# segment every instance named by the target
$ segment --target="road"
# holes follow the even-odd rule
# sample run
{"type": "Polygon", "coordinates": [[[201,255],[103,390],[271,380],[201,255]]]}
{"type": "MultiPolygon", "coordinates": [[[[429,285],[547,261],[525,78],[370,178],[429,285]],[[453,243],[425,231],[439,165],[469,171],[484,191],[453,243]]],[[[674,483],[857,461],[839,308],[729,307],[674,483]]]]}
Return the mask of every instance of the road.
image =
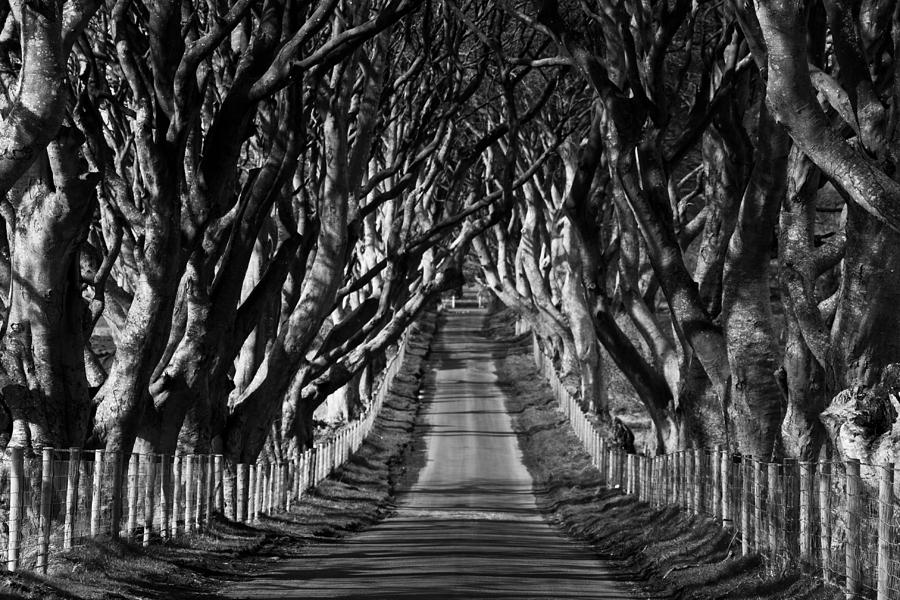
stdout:
{"type": "Polygon", "coordinates": [[[231,589],[228,597],[246,599],[354,598],[483,599],[617,599],[633,597],[617,574],[608,570],[589,550],[569,540],[542,519],[532,493],[532,481],[522,458],[494,369],[495,344],[478,335],[487,317],[477,312],[450,311],[446,323],[436,335],[423,388],[426,463],[413,487],[399,497],[397,514],[362,533],[343,540],[314,546],[304,558],[282,562],[277,570],[231,589]]]}

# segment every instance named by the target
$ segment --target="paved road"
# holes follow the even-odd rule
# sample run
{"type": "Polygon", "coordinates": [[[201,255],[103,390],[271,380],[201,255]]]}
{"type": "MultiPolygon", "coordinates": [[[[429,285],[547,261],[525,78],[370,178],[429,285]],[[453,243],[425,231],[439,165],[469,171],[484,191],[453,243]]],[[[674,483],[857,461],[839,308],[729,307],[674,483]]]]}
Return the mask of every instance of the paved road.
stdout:
{"type": "Polygon", "coordinates": [[[494,371],[491,342],[477,336],[486,321],[483,315],[453,311],[436,337],[424,388],[427,461],[415,485],[398,499],[397,514],[353,538],[315,546],[305,558],[283,562],[278,570],[234,588],[228,597],[246,599],[299,598],[537,599],[612,599],[631,598],[624,584],[587,550],[561,536],[539,515],[532,492],[532,480],[524,465],[494,371]]]}

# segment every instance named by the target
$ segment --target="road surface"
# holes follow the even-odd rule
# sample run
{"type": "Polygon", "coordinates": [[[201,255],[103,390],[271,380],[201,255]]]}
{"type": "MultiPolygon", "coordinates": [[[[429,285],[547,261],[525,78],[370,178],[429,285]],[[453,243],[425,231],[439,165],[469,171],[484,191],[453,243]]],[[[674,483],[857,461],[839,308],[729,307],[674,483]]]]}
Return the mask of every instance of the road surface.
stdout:
{"type": "Polygon", "coordinates": [[[245,599],[358,598],[477,599],[611,599],[632,598],[626,585],[587,549],[567,539],[542,519],[532,494],[532,480],[524,464],[504,401],[504,393],[498,385],[492,357],[498,347],[479,335],[487,318],[479,312],[450,311],[446,323],[437,333],[423,387],[426,460],[415,485],[399,497],[397,513],[363,533],[331,543],[317,544],[304,558],[282,562],[277,570],[232,588],[227,597],[245,599]]]}

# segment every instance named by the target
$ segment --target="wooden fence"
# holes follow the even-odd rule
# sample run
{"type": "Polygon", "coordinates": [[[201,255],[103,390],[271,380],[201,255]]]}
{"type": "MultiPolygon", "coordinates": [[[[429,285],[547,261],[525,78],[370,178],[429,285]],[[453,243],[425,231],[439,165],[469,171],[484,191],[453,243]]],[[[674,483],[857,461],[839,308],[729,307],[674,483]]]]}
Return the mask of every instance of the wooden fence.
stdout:
{"type": "Polygon", "coordinates": [[[39,456],[27,457],[21,448],[9,448],[6,456],[0,460],[0,526],[5,511],[6,531],[0,531],[0,559],[10,571],[33,569],[46,573],[50,553],[69,549],[85,539],[101,536],[140,539],[146,546],[155,535],[164,539],[204,528],[216,512],[243,523],[256,520],[260,515],[284,511],[348,459],[362,444],[372,427],[406,355],[407,336],[403,337],[397,353],[387,366],[373,400],[363,415],[290,462],[259,461],[249,464],[231,464],[220,454],[163,455],[134,453],[126,457],[101,450],[86,451],[76,448],[65,450],[45,448],[39,456]],[[119,491],[113,488],[114,481],[122,482],[119,491]]]}
{"type": "MultiPolygon", "coordinates": [[[[533,350],[536,367],[550,384],[558,403],[609,488],[618,489],[654,506],[677,506],[695,515],[713,518],[733,533],[743,555],[758,553],[767,560],[772,571],[795,567],[821,577],[826,583],[842,587],[848,598],[900,599],[900,464],[866,465],[857,460],[818,462],[770,462],[745,455],[731,454],[721,448],[685,450],[658,456],[628,454],[606,441],[559,378],[550,359],[543,355],[535,338],[533,350]]],[[[521,334],[529,328],[518,322],[515,330],[521,334]]]]}

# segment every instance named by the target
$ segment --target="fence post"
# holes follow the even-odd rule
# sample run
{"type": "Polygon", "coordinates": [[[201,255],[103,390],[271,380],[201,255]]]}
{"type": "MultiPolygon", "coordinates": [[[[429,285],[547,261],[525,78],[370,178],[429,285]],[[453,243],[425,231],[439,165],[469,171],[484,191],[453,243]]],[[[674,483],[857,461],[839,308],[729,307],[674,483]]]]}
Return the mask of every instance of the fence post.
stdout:
{"type": "Polygon", "coordinates": [[[37,567],[43,574],[47,573],[50,531],[50,517],[52,497],[53,471],[53,457],[51,448],[46,447],[42,449],[40,506],[39,529],[39,538],[37,562],[37,567]]]}
{"type": "Polygon", "coordinates": [[[694,511],[696,515],[702,514],[703,508],[704,494],[703,494],[705,482],[703,464],[703,456],[702,451],[698,448],[693,449],[694,469],[694,483],[695,487],[694,494],[694,511]]]}
{"type": "Polygon", "coordinates": [[[694,476],[693,469],[692,451],[690,449],[682,450],[681,456],[682,474],[682,506],[688,514],[692,514],[693,510],[693,488],[692,484],[694,476]]]}
{"type": "Polygon", "coordinates": [[[889,600],[890,596],[891,566],[891,550],[894,542],[892,525],[893,517],[893,473],[894,467],[893,463],[885,463],[879,471],[878,512],[878,534],[877,557],[877,600],[889,600]]]}
{"type": "Polygon", "coordinates": [[[670,463],[670,454],[665,454],[660,457],[659,471],[660,473],[660,506],[668,506],[669,502],[669,497],[670,475],[669,471],[670,463]]]}
{"type": "Polygon", "coordinates": [[[627,495],[633,494],[633,486],[632,482],[633,478],[633,464],[632,455],[626,453],[624,457],[625,465],[625,483],[624,488],[627,495]]]}
{"type": "Polygon", "coordinates": [[[639,454],[631,454],[632,468],[632,494],[638,499],[640,499],[641,490],[640,485],[640,469],[641,463],[639,454]]]}
{"type": "Polygon", "coordinates": [[[205,525],[208,527],[212,521],[212,516],[215,509],[216,497],[216,491],[215,480],[217,472],[215,466],[214,455],[207,453],[206,458],[207,473],[206,480],[206,499],[205,525]]]}
{"type": "Polygon", "coordinates": [[[679,496],[680,492],[680,451],[677,451],[671,455],[670,460],[671,492],[671,497],[670,504],[677,507],[680,506],[679,496]]]}
{"type": "Polygon", "coordinates": [[[756,460],[753,462],[754,472],[754,535],[755,547],[757,551],[761,551],[764,543],[763,536],[763,519],[762,506],[764,491],[764,482],[765,472],[760,461],[756,460]]]}
{"type": "Polygon", "coordinates": [[[719,476],[721,491],[720,490],[721,507],[720,505],[722,523],[724,527],[728,523],[732,522],[732,500],[730,492],[731,489],[730,482],[731,461],[728,451],[720,446],[719,456],[720,466],[719,464],[720,476],[719,476]]]}
{"type": "Polygon", "coordinates": [[[257,463],[256,482],[257,489],[256,508],[257,514],[264,514],[268,515],[272,512],[266,506],[269,480],[267,473],[268,463],[261,460],[257,463]]]}
{"type": "Polygon", "coordinates": [[[613,485],[615,466],[613,460],[614,456],[612,447],[607,446],[605,451],[606,475],[606,486],[611,489],[613,485]]]}
{"type": "Polygon", "coordinates": [[[783,465],[784,495],[784,520],[783,529],[786,555],[794,562],[799,558],[800,534],[799,522],[800,502],[800,487],[798,462],[793,459],[785,459],[783,465]]]}
{"type": "Polygon", "coordinates": [[[103,450],[97,449],[94,453],[94,468],[92,486],[92,498],[90,527],[91,537],[97,537],[99,534],[99,525],[102,485],[103,459],[103,450]]]}
{"type": "MultiPolygon", "coordinates": [[[[329,469],[326,476],[330,476],[334,473],[336,466],[336,452],[337,448],[336,443],[337,438],[332,438],[329,444],[329,469]]],[[[274,471],[277,466],[273,466],[273,478],[274,476],[274,471]]]]}
{"type": "MultiPolygon", "coordinates": [[[[272,479],[274,480],[275,492],[272,496],[273,500],[272,504],[272,508],[279,512],[282,508],[282,494],[284,491],[284,463],[280,461],[276,461],[272,467],[273,471],[272,479]]],[[[336,465],[340,459],[341,449],[341,437],[339,433],[334,439],[334,461],[336,465]]]]}
{"type": "Polygon", "coordinates": [[[818,488],[819,495],[820,525],[820,547],[823,578],[826,583],[832,582],[831,563],[831,529],[832,525],[831,518],[830,465],[827,461],[820,463],[819,483],[818,488]]]}
{"type": "Polygon", "coordinates": [[[215,508],[220,514],[224,513],[225,500],[224,495],[224,456],[218,453],[215,457],[215,479],[216,493],[215,508]]]}
{"type": "MultiPolygon", "coordinates": [[[[282,511],[288,511],[290,507],[290,503],[291,499],[290,494],[292,488],[291,483],[291,460],[282,460],[282,511]]],[[[341,450],[341,463],[342,465],[347,461],[348,438],[346,430],[342,435],[341,450]]]]}
{"type": "Polygon", "coordinates": [[[63,549],[68,550],[72,548],[72,543],[74,535],[75,512],[78,500],[78,493],[80,466],[80,448],[71,448],[69,451],[69,459],[67,473],[67,485],[65,515],[64,530],[63,549]]]}
{"type": "Polygon", "coordinates": [[[236,518],[236,522],[247,523],[247,500],[248,496],[247,491],[247,464],[239,462],[236,466],[236,518]]]}
{"type": "Polygon", "coordinates": [[[750,511],[751,483],[753,476],[752,458],[746,455],[741,457],[741,477],[740,526],[742,537],[742,556],[750,555],[751,549],[750,520],[750,511]]]}
{"type": "Polygon", "coordinates": [[[159,530],[160,536],[164,539],[169,538],[170,524],[171,499],[170,484],[172,471],[170,459],[169,455],[162,454],[160,457],[160,476],[159,497],[160,511],[159,530]]]}
{"type": "Polygon", "coordinates": [[[206,480],[207,474],[206,461],[204,455],[196,455],[197,465],[196,484],[195,488],[196,502],[194,517],[195,524],[195,528],[199,531],[203,522],[203,513],[206,488],[206,480]]]}
{"type": "Polygon", "coordinates": [[[718,445],[710,454],[711,471],[712,481],[711,483],[713,495],[712,502],[712,515],[716,521],[724,525],[722,518],[722,497],[721,474],[721,445],[718,445]]]}
{"type": "Polygon", "coordinates": [[[175,538],[178,534],[178,523],[181,510],[183,476],[182,472],[183,466],[182,456],[176,453],[173,457],[173,494],[171,526],[171,537],[175,538]]]}
{"type": "MultiPolygon", "coordinates": [[[[283,461],[278,463],[279,479],[278,481],[279,485],[279,508],[282,512],[287,510],[287,463],[283,461]]],[[[344,446],[343,435],[340,436],[338,459],[341,463],[343,459],[343,450],[344,446]]]]}
{"type": "Polygon", "coordinates": [[[606,462],[607,460],[607,487],[613,488],[614,484],[616,466],[615,461],[614,449],[608,446],[606,451],[607,455],[606,462]]]}
{"type": "MultiPolygon", "coordinates": [[[[273,514],[279,511],[280,497],[280,463],[275,460],[270,465],[270,483],[270,497],[269,502],[270,510],[273,514]]],[[[330,463],[333,469],[335,458],[336,443],[337,437],[332,439],[330,446],[331,450],[330,455],[330,463]]]]}
{"type": "Polygon", "coordinates": [[[259,515],[263,510],[264,484],[263,462],[257,462],[254,486],[255,491],[254,510],[252,517],[254,521],[258,520],[259,515]]]}
{"type": "Polygon", "coordinates": [[[676,451],[671,458],[672,488],[672,504],[675,506],[680,507],[681,482],[681,451],[676,451]]]}
{"type": "Polygon", "coordinates": [[[306,493],[307,490],[311,485],[312,451],[309,449],[304,449],[300,457],[301,466],[300,483],[300,490],[299,497],[303,497],[306,493]]]}
{"type": "MultiPolygon", "coordinates": [[[[268,464],[268,505],[270,513],[275,514],[278,510],[278,492],[279,464],[274,460],[268,464]]],[[[335,444],[333,438],[329,445],[329,474],[333,468],[335,444]]]]}
{"type": "Polygon", "coordinates": [[[669,497],[670,475],[669,471],[671,454],[665,454],[660,457],[659,473],[660,471],[660,506],[668,506],[669,502],[669,497]]]}
{"type": "Polygon", "coordinates": [[[144,510],[144,522],[142,543],[145,547],[149,545],[150,539],[152,533],[154,517],[156,481],[156,462],[157,456],[154,454],[148,454],[144,456],[145,470],[145,487],[144,510]]]}
{"type": "Polygon", "coordinates": [[[126,532],[128,537],[135,535],[137,527],[137,514],[138,492],[140,477],[139,471],[140,467],[140,455],[132,452],[129,462],[127,482],[128,480],[128,515],[126,523],[126,532]]]}
{"type": "Polygon", "coordinates": [[[847,594],[848,598],[857,598],[862,590],[860,554],[860,513],[862,506],[860,491],[861,486],[860,477],[860,462],[856,459],[850,459],[845,462],[846,478],[846,512],[845,517],[847,525],[846,552],[846,564],[847,594]]]}
{"type": "MultiPolygon", "coordinates": [[[[271,462],[266,461],[265,466],[265,470],[263,479],[264,483],[263,496],[263,505],[266,509],[266,514],[270,515],[274,513],[272,509],[272,485],[274,477],[274,472],[271,462]]],[[[322,464],[328,464],[327,461],[328,457],[326,453],[326,461],[322,464]]]]}
{"type": "Polygon", "coordinates": [[[636,499],[639,501],[643,500],[643,472],[644,464],[642,455],[636,454],[634,457],[635,468],[634,469],[634,483],[636,499]]]}
{"type": "Polygon", "coordinates": [[[27,484],[24,480],[24,462],[23,449],[19,447],[9,447],[10,473],[10,489],[8,521],[8,539],[7,570],[13,572],[17,570],[20,556],[20,547],[21,527],[24,504],[24,491],[27,484]]]}
{"type": "Polygon", "coordinates": [[[650,499],[651,483],[651,472],[650,468],[651,464],[651,456],[642,455],[640,459],[641,467],[641,478],[640,487],[642,500],[649,503],[650,499]]]}
{"type": "Polygon", "coordinates": [[[111,461],[112,478],[111,491],[111,511],[110,534],[113,539],[118,539],[120,534],[122,515],[123,497],[122,499],[124,480],[123,456],[120,450],[115,452],[108,453],[106,457],[107,461],[111,461]]]}
{"type": "Polygon", "coordinates": [[[248,514],[248,521],[255,521],[258,510],[258,488],[256,480],[256,475],[258,468],[258,464],[250,463],[248,466],[248,483],[249,487],[248,496],[248,506],[247,510],[248,514]]]}
{"type": "Polygon", "coordinates": [[[666,492],[666,476],[664,468],[666,464],[666,456],[653,456],[653,462],[656,468],[653,474],[653,495],[654,505],[659,506],[663,506],[666,492]]]}
{"type": "Polygon", "coordinates": [[[608,486],[606,454],[606,444],[605,439],[601,438],[599,441],[599,448],[597,464],[600,475],[600,479],[601,483],[608,486]]]}
{"type": "Polygon", "coordinates": [[[661,471],[661,506],[667,506],[670,502],[670,482],[671,478],[670,474],[671,460],[671,454],[665,454],[660,458],[662,458],[660,467],[661,471]]]}
{"type": "Polygon", "coordinates": [[[685,470],[687,474],[686,479],[685,491],[687,495],[688,512],[693,515],[699,514],[700,508],[697,504],[697,495],[700,484],[700,473],[698,472],[696,456],[697,448],[692,448],[685,451],[684,459],[687,465],[685,470]]]}
{"type": "Polygon", "coordinates": [[[810,517],[811,517],[813,478],[813,463],[807,462],[800,462],[800,486],[799,509],[799,551],[801,563],[807,564],[811,564],[812,542],[812,531],[810,517]]]}
{"type": "Polygon", "coordinates": [[[776,564],[778,560],[779,545],[778,540],[777,517],[777,501],[778,483],[779,479],[778,474],[779,465],[775,462],[769,462],[767,465],[767,517],[768,543],[771,560],[770,564],[774,573],[776,570],[776,564]]]}
{"type": "MultiPolygon", "coordinates": [[[[284,487],[285,485],[285,510],[289,510],[294,500],[294,491],[295,487],[294,483],[296,476],[295,461],[287,457],[284,464],[285,474],[284,487]]],[[[351,443],[351,439],[349,435],[350,430],[348,430],[348,435],[345,435],[344,441],[345,445],[345,452],[349,451],[349,444],[351,443]]]]}
{"type": "MultiPolygon", "coordinates": [[[[267,470],[268,462],[259,461],[257,464],[257,505],[256,509],[258,513],[269,515],[270,513],[266,506],[268,482],[267,470]]],[[[316,467],[320,467],[319,462],[316,467]]]]}
{"type": "Polygon", "coordinates": [[[692,484],[694,475],[693,468],[692,452],[689,448],[681,452],[682,474],[682,506],[689,515],[693,512],[693,488],[692,484]]]}
{"type": "Polygon", "coordinates": [[[193,517],[194,511],[193,507],[194,499],[193,487],[195,479],[194,470],[194,455],[184,455],[184,529],[186,533],[192,532],[194,528],[194,524],[193,517]]]}
{"type": "MultiPolygon", "coordinates": [[[[274,474],[273,463],[268,460],[265,464],[265,490],[264,505],[266,510],[266,514],[270,515],[273,514],[273,494],[274,474]]],[[[326,453],[326,460],[322,462],[326,469],[324,477],[327,476],[327,470],[330,464],[330,453],[327,451],[330,450],[330,445],[325,445],[326,453]]]]}
{"type": "Polygon", "coordinates": [[[669,462],[670,490],[670,497],[669,504],[675,506],[679,505],[678,495],[679,493],[679,451],[676,451],[669,456],[669,462]]]}

